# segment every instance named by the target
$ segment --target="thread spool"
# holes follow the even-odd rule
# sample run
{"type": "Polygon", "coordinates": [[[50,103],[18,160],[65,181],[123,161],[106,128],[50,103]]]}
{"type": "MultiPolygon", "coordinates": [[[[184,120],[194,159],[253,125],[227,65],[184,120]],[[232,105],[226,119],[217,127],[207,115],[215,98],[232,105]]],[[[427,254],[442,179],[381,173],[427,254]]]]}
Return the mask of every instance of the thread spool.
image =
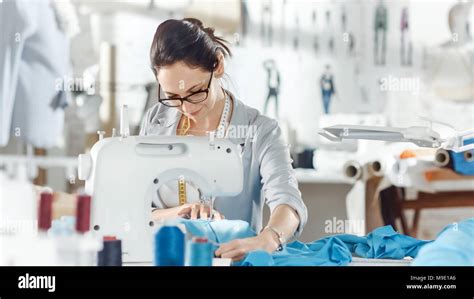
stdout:
{"type": "Polygon", "coordinates": [[[43,192],[40,196],[40,200],[38,212],[38,229],[41,231],[46,231],[51,228],[52,222],[52,208],[53,194],[48,192],[43,192]]]}
{"type": "Polygon", "coordinates": [[[121,240],[117,240],[115,236],[104,236],[103,241],[103,248],[98,254],[98,266],[122,266],[122,245],[121,240]]]}
{"type": "Polygon", "coordinates": [[[213,256],[213,245],[205,238],[199,237],[195,237],[190,241],[189,241],[187,245],[186,256],[186,266],[212,266],[213,256]]]}
{"type": "Polygon", "coordinates": [[[84,233],[90,230],[90,215],[91,203],[91,199],[90,195],[80,194],[77,199],[76,218],[76,231],[80,233],[84,233]]]}
{"type": "Polygon", "coordinates": [[[155,235],[155,241],[154,262],[155,266],[184,266],[185,258],[185,236],[179,227],[172,225],[166,224],[160,228],[155,235]]]}

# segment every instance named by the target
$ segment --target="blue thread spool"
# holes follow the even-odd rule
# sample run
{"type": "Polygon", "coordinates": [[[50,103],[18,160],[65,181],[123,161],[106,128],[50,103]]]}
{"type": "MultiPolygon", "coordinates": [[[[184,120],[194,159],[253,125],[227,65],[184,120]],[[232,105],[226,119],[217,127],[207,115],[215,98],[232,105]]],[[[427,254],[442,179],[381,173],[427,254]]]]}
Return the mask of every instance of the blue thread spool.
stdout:
{"type": "Polygon", "coordinates": [[[155,266],[184,266],[185,238],[184,234],[179,227],[172,225],[166,224],[159,229],[155,235],[155,257],[154,262],[155,266]]]}
{"type": "Polygon", "coordinates": [[[196,237],[192,239],[192,240],[188,242],[187,246],[186,255],[186,266],[212,266],[213,256],[213,245],[205,238],[200,237],[196,237]]]}
{"type": "Polygon", "coordinates": [[[122,266],[122,249],[121,240],[116,239],[116,237],[112,236],[105,236],[103,239],[103,250],[98,253],[98,266],[122,266]]]}

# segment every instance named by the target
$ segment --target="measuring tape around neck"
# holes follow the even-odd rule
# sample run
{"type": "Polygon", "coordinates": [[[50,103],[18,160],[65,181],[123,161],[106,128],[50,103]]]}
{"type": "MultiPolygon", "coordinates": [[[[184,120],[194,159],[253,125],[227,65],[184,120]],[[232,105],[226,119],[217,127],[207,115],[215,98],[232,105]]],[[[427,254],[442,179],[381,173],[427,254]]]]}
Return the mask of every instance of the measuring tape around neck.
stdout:
{"type": "MultiPolygon", "coordinates": [[[[224,138],[231,111],[231,102],[227,92],[224,89],[223,91],[225,95],[225,102],[224,107],[216,132],[216,137],[219,138],[224,138]]],[[[190,128],[190,121],[189,117],[185,116],[180,128],[178,128],[177,133],[179,135],[187,135],[188,132],[190,128]]]]}
{"type": "MultiPolygon", "coordinates": [[[[223,90],[225,97],[225,102],[224,107],[217,130],[216,135],[217,138],[224,138],[225,136],[228,121],[229,121],[231,107],[230,106],[230,99],[227,92],[223,90]]],[[[178,183],[178,195],[179,205],[183,205],[187,202],[186,191],[186,182],[183,176],[180,176],[178,183]]],[[[186,116],[182,128],[178,129],[178,135],[186,135],[190,128],[190,119],[186,116]]]]}

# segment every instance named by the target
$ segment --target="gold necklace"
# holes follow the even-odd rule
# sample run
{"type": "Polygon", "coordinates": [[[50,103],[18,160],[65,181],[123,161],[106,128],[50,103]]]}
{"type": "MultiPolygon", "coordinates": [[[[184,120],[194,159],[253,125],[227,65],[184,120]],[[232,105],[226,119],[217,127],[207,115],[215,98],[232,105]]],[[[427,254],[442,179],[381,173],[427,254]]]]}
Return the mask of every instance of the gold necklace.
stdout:
{"type": "Polygon", "coordinates": [[[182,136],[187,135],[188,132],[190,128],[190,121],[189,117],[185,116],[184,117],[184,121],[180,128],[178,130],[178,135],[182,136]]]}
{"type": "MultiPolygon", "coordinates": [[[[228,95],[224,90],[225,98],[225,103],[223,111],[217,131],[218,134],[220,138],[223,138],[225,134],[226,123],[229,121],[231,105],[230,107],[230,100],[228,95]]],[[[180,122],[179,127],[177,130],[177,135],[182,136],[183,136],[187,135],[188,131],[189,131],[191,126],[190,123],[190,118],[186,116],[184,116],[184,121],[180,122]]]]}

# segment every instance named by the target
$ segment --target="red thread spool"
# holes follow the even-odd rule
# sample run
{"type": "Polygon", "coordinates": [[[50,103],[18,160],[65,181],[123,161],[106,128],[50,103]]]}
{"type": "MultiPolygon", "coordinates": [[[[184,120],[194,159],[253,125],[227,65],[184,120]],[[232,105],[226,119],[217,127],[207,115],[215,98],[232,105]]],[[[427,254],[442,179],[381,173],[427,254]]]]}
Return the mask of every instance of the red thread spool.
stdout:
{"type": "Polygon", "coordinates": [[[40,200],[38,214],[38,229],[42,231],[47,231],[50,227],[51,229],[52,217],[52,209],[53,193],[44,192],[40,194],[40,200]]]}
{"type": "Polygon", "coordinates": [[[116,236],[104,236],[103,239],[103,241],[113,241],[117,240],[116,236]]]}
{"type": "Polygon", "coordinates": [[[79,195],[77,199],[76,218],[76,231],[80,233],[84,233],[90,230],[90,219],[91,201],[91,197],[88,195],[79,195]]]}

